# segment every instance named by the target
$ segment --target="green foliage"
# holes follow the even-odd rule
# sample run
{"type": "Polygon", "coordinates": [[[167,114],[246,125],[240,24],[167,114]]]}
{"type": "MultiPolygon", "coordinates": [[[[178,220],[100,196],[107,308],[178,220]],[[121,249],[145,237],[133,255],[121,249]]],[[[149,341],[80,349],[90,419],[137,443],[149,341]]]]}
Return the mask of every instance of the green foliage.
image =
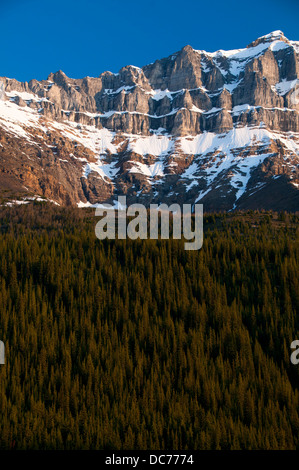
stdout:
{"type": "Polygon", "coordinates": [[[32,205],[13,209],[2,209],[0,223],[0,338],[6,344],[6,364],[0,367],[0,448],[37,449],[299,449],[299,369],[290,362],[290,344],[297,336],[299,328],[298,243],[298,217],[292,214],[284,225],[285,217],[259,213],[230,216],[218,214],[206,217],[207,230],[201,251],[185,251],[183,240],[99,241],[94,234],[96,219],[88,212],[32,205]]]}

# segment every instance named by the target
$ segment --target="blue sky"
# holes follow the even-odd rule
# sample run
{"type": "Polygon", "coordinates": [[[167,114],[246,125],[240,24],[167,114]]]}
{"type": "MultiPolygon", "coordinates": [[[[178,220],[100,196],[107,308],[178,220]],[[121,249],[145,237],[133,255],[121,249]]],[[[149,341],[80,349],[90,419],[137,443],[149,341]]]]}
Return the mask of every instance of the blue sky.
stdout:
{"type": "Polygon", "coordinates": [[[159,58],[166,57],[189,43],[193,48],[211,51],[244,47],[258,37],[278,29],[282,30],[289,39],[299,40],[299,0],[253,0],[249,2],[232,0],[127,0],[51,0],[47,2],[35,0],[0,0],[0,40],[1,48],[0,75],[24,81],[32,78],[45,79],[50,73],[62,69],[69,77],[78,78],[86,76],[97,76],[105,70],[116,72],[123,66],[128,64],[142,66],[159,58]]]}

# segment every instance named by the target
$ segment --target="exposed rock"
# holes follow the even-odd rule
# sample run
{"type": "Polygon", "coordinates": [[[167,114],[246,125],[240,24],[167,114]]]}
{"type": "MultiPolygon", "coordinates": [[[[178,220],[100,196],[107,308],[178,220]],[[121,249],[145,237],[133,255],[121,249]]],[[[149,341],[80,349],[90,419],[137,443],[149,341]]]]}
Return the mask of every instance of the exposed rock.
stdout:
{"type": "Polygon", "coordinates": [[[61,70],[50,74],[46,80],[21,83],[13,79],[1,77],[0,124],[0,188],[2,196],[37,194],[62,204],[94,204],[115,199],[118,194],[126,194],[131,202],[137,200],[146,204],[153,202],[203,202],[206,209],[226,210],[236,207],[248,207],[262,204],[265,194],[265,207],[271,206],[270,195],[276,184],[283,194],[283,203],[279,203],[279,197],[275,195],[272,206],[293,209],[298,192],[299,118],[299,43],[287,39],[280,30],[255,40],[246,49],[211,53],[195,50],[190,46],[142,68],[127,65],[116,74],[107,71],[95,78],[71,79],[61,70]]]}

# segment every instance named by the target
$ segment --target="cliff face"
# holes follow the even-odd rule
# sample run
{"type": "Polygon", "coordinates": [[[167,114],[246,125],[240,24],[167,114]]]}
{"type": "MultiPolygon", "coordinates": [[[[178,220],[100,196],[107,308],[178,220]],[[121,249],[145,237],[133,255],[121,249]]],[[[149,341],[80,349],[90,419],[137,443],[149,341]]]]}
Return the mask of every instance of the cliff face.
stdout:
{"type": "Polygon", "coordinates": [[[211,53],[195,50],[188,46],[167,58],[159,60],[142,68],[125,66],[116,74],[105,72],[97,78],[70,79],[61,71],[49,75],[47,80],[22,83],[1,77],[2,99],[0,103],[0,189],[8,195],[23,197],[27,194],[49,198],[60,204],[88,205],[116,199],[117,195],[126,194],[130,202],[137,200],[146,204],[168,202],[203,202],[206,209],[219,210],[240,207],[259,207],[294,210],[298,204],[299,116],[299,42],[289,41],[279,30],[255,41],[244,49],[211,53]]]}

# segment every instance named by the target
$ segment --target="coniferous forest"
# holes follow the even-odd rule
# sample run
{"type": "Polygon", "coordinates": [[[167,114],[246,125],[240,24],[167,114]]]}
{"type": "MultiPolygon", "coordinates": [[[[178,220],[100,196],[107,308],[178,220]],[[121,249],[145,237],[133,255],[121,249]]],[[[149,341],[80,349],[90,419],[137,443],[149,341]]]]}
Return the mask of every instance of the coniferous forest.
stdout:
{"type": "Polygon", "coordinates": [[[299,271],[298,214],[251,212],[232,214],[206,214],[204,218],[204,238],[202,250],[185,252],[182,240],[97,240],[94,232],[96,221],[93,210],[64,209],[41,203],[34,203],[27,206],[0,208],[0,338],[6,346],[6,364],[0,366],[0,449],[188,449],[299,449],[299,367],[290,362],[290,343],[299,338],[299,271]]]}

